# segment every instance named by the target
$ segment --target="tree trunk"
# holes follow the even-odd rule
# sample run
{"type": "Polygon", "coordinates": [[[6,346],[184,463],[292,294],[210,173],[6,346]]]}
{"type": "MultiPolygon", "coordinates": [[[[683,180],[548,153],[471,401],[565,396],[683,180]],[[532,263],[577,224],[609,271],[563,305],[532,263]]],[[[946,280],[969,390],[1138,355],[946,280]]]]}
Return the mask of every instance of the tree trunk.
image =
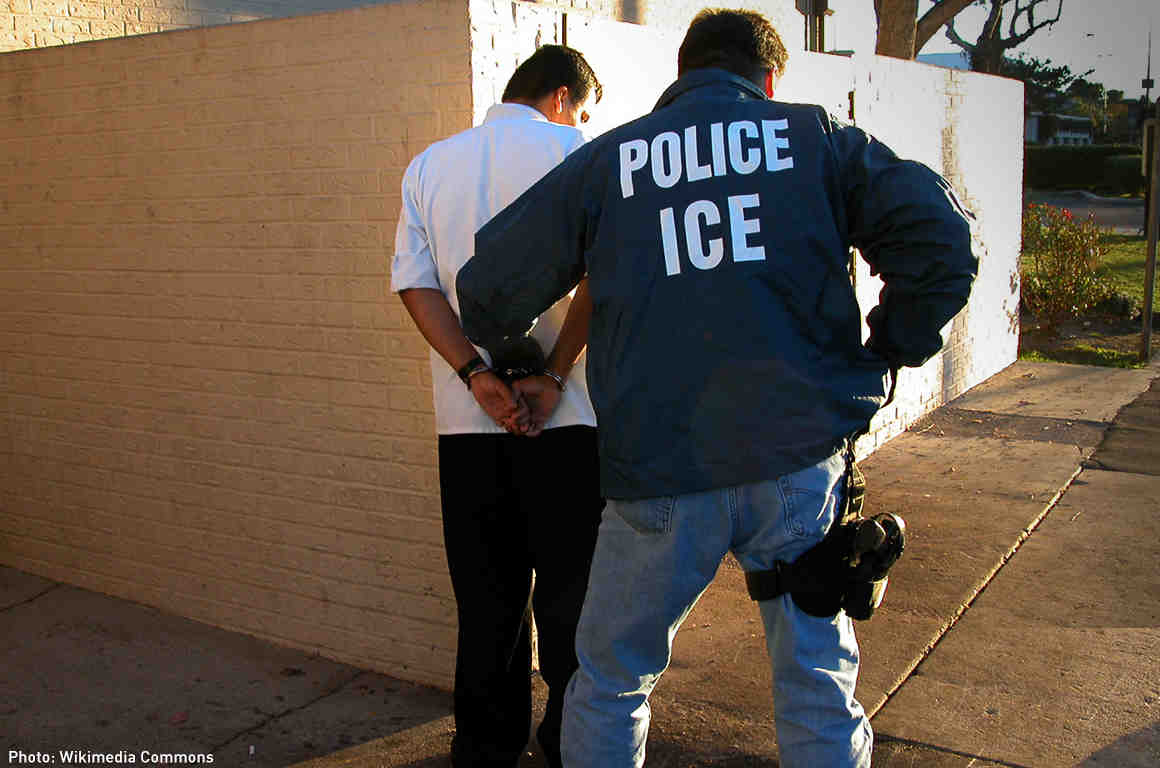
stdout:
{"type": "Polygon", "coordinates": [[[1004,13],[1002,0],[991,0],[992,8],[974,47],[970,52],[972,71],[995,75],[1000,74],[1003,58],[1008,46],[1002,36],[1004,13]]]}
{"type": "Polygon", "coordinates": [[[988,40],[970,52],[971,69],[976,72],[1000,76],[1005,49],[1001,46],[990,44],[988,40]]]}
{"type": "Polygon", "coordinates": [[[875,0],[875,9],[878,21],[877,30],[876,54],[906,59],[913,59],[915,55],[916,24],[918,4],[918,0],[875,0]]]}

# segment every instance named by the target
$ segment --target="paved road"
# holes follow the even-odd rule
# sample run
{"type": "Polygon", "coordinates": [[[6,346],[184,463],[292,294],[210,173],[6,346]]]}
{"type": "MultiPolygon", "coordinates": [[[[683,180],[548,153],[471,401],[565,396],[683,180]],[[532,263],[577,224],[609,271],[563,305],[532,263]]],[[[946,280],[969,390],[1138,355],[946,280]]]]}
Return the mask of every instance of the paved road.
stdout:
{"type": "Polygon", "coordinates": [[[1142,234],[1145,220],[1143,199],[1129,200],[1099,198],[1086,193],[1075,192],[1032,191],[1028,195],[1028,201],[1070,209],[1076,216],[1085,217],[1090,213],[1094,214],[1097,222],[1100,226],[1107,227],[1120,234],[1142,234]]]}

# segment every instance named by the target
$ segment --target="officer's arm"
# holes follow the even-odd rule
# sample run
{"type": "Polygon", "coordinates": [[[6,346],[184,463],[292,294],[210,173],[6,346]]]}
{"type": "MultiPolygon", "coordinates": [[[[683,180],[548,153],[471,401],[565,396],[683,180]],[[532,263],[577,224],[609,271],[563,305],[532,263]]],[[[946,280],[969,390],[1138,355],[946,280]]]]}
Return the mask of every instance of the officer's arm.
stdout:
{"type": "Polygon", "coordinates": [[[871,334],[867,345],[894,366],[919,366],[942,347],[941,329],[965,306],[979,264],[971,249],[970,214],[964,209],[945,180],[923,164],[899,159],[890,149],[856,128],[838,127],[832,136],[838,156],[851,240],[884,283],[878,305],[867,316],[871,334]]]}
{"type": "Polygon", "coordinates": [[[575,152],[475,233],[475,254],[458,273],[456,281],[461,321],[466,335],[477,344],[487,347],[505,338],[526,332],[537,317],[574,288],[585,274],[584,252],[589,235],[588,212],[583,202],[585,169],[592,143],[575,152]]]}
{"type": "Polygon", "coordinates": [[[576,361],[586,346],[593,305],[591,296],[588,289],[588,281],[585,277],[578,284],[570,302],[568,310],[554,346],[546,361],[546,368],[564,379],[568,377],[576,361]]]}

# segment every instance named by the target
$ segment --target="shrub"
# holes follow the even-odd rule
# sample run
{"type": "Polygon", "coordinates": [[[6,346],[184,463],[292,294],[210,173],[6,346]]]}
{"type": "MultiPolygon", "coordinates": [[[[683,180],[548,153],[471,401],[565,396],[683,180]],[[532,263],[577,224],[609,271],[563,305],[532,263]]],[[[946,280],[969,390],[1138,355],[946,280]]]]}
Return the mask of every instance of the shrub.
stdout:
{"type": "Polygon", "coordinates": [[[1034,315],[1051,328],[1067,319],[1077,317],[1109,298],[1113,293],[1107,270],[1103,263],[1104,247],[1101,242],[1102,232],[1091,215],[1085,220],[1075,219],[1070,210],[1032,203],[1024,210],[1022,232],[1021,275],[1021,300],[1023,309],[1034,315]]]}
{"type": "Polygon", "coordinates": [[[1130,194],[1134,195],[1142,192],[1145,180],[1141,167],[1141,154],[1133,155],[1116,155],[1108,157],[1104,160],[1104,171],[1101,185],[1113,194],[1130,194]]]}
{"type": "Polygon", "coordinates": [[[1139,148],[1128,145],[1062,145],[1050,146],[1026,145],[1025,149],[1024,170],[1024,184],[1034,189],[1091,189],[1105,185],[1105,175],[1108,170],[1106,161],[1110,156],[1139,154],[1139,148]]]}

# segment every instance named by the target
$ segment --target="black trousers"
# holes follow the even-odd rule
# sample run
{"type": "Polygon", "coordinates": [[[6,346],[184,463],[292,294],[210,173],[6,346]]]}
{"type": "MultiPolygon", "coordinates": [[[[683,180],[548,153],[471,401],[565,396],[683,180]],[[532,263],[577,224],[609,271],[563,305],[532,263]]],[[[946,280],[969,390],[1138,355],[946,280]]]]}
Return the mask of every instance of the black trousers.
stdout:
{"type": "Polygon", "coordinates": [[[527,743],[531,725],[530,618],[535,613],[541,674],[550,691],[544,719],[537,730],[537,739],[550,766],[560,766],[559,738],[565,688],[576,667],[575,636],[603,504],[599,489],[596,430],[585,425],[548,429],[535,439],[494,433],[439,436],[439,462],[445,547],[457,606],[458,638],[454,699],[456,731],[452,746],[452,764],[458,768],[489,766],[514,768],[527,743]]]}

